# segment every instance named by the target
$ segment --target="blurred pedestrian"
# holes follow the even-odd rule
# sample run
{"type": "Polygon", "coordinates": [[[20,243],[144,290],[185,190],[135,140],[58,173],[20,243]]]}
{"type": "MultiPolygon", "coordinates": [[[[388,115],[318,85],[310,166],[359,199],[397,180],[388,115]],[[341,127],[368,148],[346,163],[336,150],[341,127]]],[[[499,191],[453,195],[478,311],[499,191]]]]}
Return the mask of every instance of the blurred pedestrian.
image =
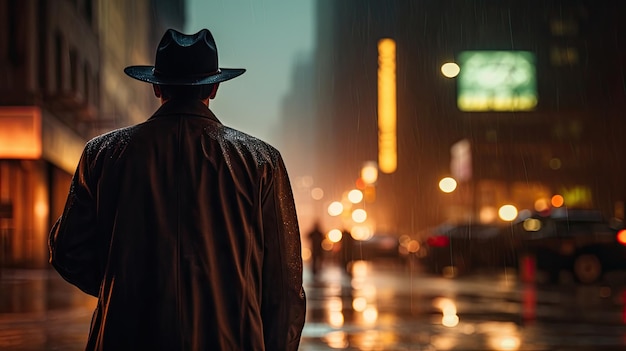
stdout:
{"type": "Polygon", "coordinates": [[[324,233],[321,230],[320,221],[316,220],[311,231],[307,234],[310,241],[311,249],[311,267],[313,275],[316,276],[319,272],[323,264],[323,249],[322,244],[325,237],[324,233]]]}
{"type": "Polygon", "coordinates": [[[130,66],[124,70],[128,76],[151,84],[161,106],[147,121],[96,137],[87,143],[72,181],[64,212],[51,230],[49,241],[51,265],[68,281],[88,294],[99,297],[93,317],[86,350],[297,350],[305,319],[305,295],[302,286],[301,242],[291,187],[281,154],[267,143],[222,124],[209,108],[209,100],[215,98],[220,83],[244,74],[245,69],[219,68],[215,40],[207,28],[189,36],[171,29],[165,32],[157,49],[154,66],[130,66]]]}
{"type": "Polygon", "coordinates": [[[355,241],[350,232],[344,229],[342,232],[341,243],[341,260],[343,267],[347,273],[351,273],[351,264],[355,259],[354,255],[355,245],[355,241]]]}

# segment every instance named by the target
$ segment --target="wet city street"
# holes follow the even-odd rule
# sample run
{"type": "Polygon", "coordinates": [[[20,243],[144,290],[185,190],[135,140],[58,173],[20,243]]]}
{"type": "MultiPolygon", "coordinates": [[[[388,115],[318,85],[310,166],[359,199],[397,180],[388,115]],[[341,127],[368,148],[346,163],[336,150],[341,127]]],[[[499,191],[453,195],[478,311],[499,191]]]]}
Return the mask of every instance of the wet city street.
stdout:
{"type": "MultiPolygon", "coordinates": [[[[370,262],[356,261],[349,274],[338,266],[330,263],[314,279],[307,267],[305,271],[305,286],[308,297],[308,316],[300,346],[301,351],[338,350],[626,350],[626,291],[619,275],[610,283],[587,286],[577,285],[565,277],[559,285],[521,283],[514,271],[495,274],[487,272],[465,277],[447,278],[425,274],[416,264],[399,265],[386,262],[370,262]]],[[[96,301],[66,283],[52,270],[6,270],[2,272],[0,284],[0,350],[82,350],[87,336],[91,312],[96,301]]]]}

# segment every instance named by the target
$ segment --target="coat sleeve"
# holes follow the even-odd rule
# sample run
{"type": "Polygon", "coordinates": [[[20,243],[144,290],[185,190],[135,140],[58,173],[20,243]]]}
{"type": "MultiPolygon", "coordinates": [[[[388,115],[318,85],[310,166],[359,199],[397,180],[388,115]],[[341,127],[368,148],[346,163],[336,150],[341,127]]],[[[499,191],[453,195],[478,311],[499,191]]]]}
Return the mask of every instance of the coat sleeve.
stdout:
{"type": "Polygon", "coordinates": [[[262,295],[262,315],[266,350],[298,350],[302,331],[305,322],[306,302],[305,294],[302,284],[302,263],[300,234],[292,191],[283,161],[280,157],[274,172],[270,190],[263,204],[263,223],[265,242],[262,295]]]}
{"type": "Polygon", "coordinates": [[[63,214],[55,223],[49,235],[48,243],[50,256],[49,262],[65,280],[76,286],[84,292],[97,297],[101,279],[96,246],[96,205],[93,188],[90,180],[88,155],[86,146],[75,173],[72,179],[63,214]]]}

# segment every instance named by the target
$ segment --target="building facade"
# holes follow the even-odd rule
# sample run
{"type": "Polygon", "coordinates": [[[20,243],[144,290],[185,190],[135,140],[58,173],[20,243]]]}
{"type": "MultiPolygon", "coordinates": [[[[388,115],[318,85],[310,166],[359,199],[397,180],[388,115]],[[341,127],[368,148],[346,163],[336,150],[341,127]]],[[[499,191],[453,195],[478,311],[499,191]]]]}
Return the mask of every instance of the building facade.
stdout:
{"type": "Polygon", "coordinates": [[[424,1],[323,1],[318,2],[317,75],[322,89],[318,89],[321,163],[328,165],[315,178],[323,180],[329,202],[342,197],[342,193],[353,187],[363,163],[378,160],[378,43],[382,38],[392,39],[396,44],[397,169],[389,174],[381,173],[375,187],[375,201],[366,205],[374,227],[381,231],[412,234],[445,221],[498,221],[497,212],[503,204],[511,204],[520,210],[536,210],[549,203],[554,195],[563,195],[566,206],[599,209],[608,217],[623,219],[626,194],[623,178],[626,146],[624,142],[626,101],[624,86],[626,66],[625,5],[619,2],[569,1],[424,1]],[[536,101],[530,110],[499,110],[495,105],[483,110],[466,110],[460,104],[461,78],[446,78],[440,70],[444,63],[462,61],[465,52],[526,52],[533,57],[536,101]],[[447,176],[457,177],[458,187],[453,193],[443,193],[438,186],[439,180],[447,176]],[[456,153],[461,147],[466,151],[460,176],[456,153]]]}
{"type": "Polygon", "coordinates": [[[150,98],[150,89],[124,77],[123,68],[130,64],[151,64],[154,57],[154,49],[165,27],[183,28],[184,20],[184,1],[146,0],[128,1],[68,0],[1,0],[0,5],[0,22],[4,27],[0,34],[0,266],[43,267],[48,261],[47,238],[51,226],[62,212],[72,176],[85,142],[97,134],[144,120],[156,107],[157,100],[150,98]]]}

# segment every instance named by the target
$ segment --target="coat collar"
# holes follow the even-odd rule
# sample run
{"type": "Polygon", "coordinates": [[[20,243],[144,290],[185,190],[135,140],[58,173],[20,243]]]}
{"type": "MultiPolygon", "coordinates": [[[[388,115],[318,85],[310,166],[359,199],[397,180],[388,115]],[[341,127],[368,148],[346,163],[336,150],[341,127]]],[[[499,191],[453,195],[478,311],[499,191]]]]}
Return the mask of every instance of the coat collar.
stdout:
{"type": "Polygon", "coordinates": [[[172,100],[166,102],[160,106],[154,114],[149,118],[152,119],[159,118],[159,117],[171,115],[192,115],[207,118],[221,124],[219,120],[210,109],[199,100],[172,100]]]}

